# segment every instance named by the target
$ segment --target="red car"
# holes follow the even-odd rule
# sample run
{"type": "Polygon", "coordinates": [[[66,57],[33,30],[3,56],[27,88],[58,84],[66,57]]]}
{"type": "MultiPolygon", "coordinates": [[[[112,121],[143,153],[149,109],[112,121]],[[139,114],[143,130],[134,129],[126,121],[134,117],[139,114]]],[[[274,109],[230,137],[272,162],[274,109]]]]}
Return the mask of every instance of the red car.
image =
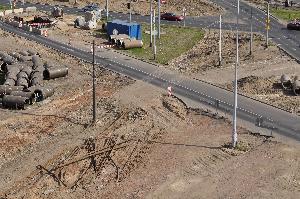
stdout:
{"type": "Polygon", "coordinates": [[[177,15],[173,13],[166,13],[162,14],[160,18],[163,19],[171,21],[181,21],[185,18],[183,16],[177,15]]]}

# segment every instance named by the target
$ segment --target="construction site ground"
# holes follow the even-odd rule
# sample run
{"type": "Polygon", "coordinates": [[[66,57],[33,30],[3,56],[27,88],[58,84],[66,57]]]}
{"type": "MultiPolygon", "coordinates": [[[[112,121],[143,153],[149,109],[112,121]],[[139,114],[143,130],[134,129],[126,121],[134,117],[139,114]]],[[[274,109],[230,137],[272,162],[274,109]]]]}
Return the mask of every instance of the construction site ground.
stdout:
{"type": "MultiPolygon", "coordinates": [[[[298,114],[300,113],[300,100],[299,96],[294,96],[292,90],[284,91],[280,86],[280,79],[281,75],[286,74],[292,77],[300,74],[300,69],[299,64],[283,51],[275,44],[271,42],[268,48],[266,48],[265,36],[254,34],[252,55],[250,55],[250,33],[240,33],[239,46],[238,85],[239,92],[264,102],[292,112],[298,114]]],[[[236,36],[234,32],[224,31],[222,37],[222,63],[220,67],[219,62],[219,31],[207,30],[203,40],[202,40],[191,49],[177,58],[170,61],[165,67],[169,69],[178,71],[194,78],[203,80],[228,89],[232,90],[232,83],[234,79],[234,72],[236,60],[236,36]]]]}
{"type": "MultiPolygon", "coordinates": [[[[214,4],[208,0],[187,0],[183,1],[177,0],[168,0],[166,4],[161,4],[161,12],[174,12],[178,14],[183,14],[183,8],[186,8],[186,14],[189,16],[201,16],[214,15],[218,15],[223,12],[222,8],[214,4]]],[[[145,15],[149,15],[150,7],[150,0],[139,0],[136,2],[132,1],[132,12],[138,14],[145,15]]],[[[126,4],[130,1],[124,0],[109,0],[109,11],[128,13],[129,11],[126,4]]],[[[28,0],[28,2],[37,3],[47,3],[53,5],[61,5],[74,6],[75,1],[72,0],[67,2],[54,0],[28,0]]],[[[85,0],[78,0],[76,6],[80,8],[85,6],[91,3],[98,3],[101,9],[104,9],[106,4],[106,0],[93,1],[85,0]]],[[[153,8],[157,8],[157,1],[153,1],[153,8]]]]}
{"type": "Polygon", "coordinates": [[[284,143],[279,140],[258,135],[242,128],[238,128],[239,145],[235,151],[228,147],[231,139],[231,123],[224,118],[205,110],[189,108],[179,99],[165,95],[166,91],[151,86],[143,82],[134,80],[97,68],[96,72],[97,80],[97,122],[90,126],[92,117],[91,65],[46,48],[36,43],[0,31],[0,50],[9,52],[30,49],[38,50],[44,60],[69,66],[69,75],[62,79],[51,80],[44,83],[55,88],[55,95],[42,103],[37,103],[25,110],[16,111],[0,108],[0,141],[0,197],[9,198],[188,198],[298,198],[300,185],[299,143],[284,143]],[[112,150],[105,153],[98,153],[104,147],[112,150]]]}

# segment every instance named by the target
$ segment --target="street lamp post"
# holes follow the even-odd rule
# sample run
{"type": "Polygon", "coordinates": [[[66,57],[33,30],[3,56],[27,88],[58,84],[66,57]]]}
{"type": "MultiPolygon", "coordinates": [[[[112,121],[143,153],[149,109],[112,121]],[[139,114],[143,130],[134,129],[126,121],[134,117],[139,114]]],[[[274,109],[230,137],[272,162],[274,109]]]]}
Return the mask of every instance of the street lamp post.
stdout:
{"type": "Polygon", "coordinates": [[[129,21],[131,24],[132,18],[132,11],[131,2],[133,1],[130,0],[129,6],[130,8],[130,12],[129,21]]]}
{"type": "Polygon", "coordinates": [[[250,38],[250,55],[252,55],[253,41],[253,13],[252,8],[251,6],[251,11],[250,26],[250,31],[251,29],[250,38]]]}
{"type": "Polygon", "coordinates": [[[109,14],[108,7],[108,0],[106,0],[106,20],[108,21],[109,14]]]}
{"type": "Polygon", "coordinates": [[[239,24],[239,10],[240,4],[239,0],[237,2],[237,19],[236,36],[236,56],[235,71],[234,88],[234,105],[233,118],[233,122],[232,139],[232,147],[235,148],[237,143],[237,68],[239,64],[239,30],[238,32],[239,24]]]}
{"type": "Polygon", "coordinates": [[[150,0],[150,47],[152,47],[153,40],[152,42],[153,35],[152,31],[153,27],[153,14],[152,1],[154,0],[150,0]]]}
{"type": "Polygon", "coordinates": [[[160,29],[160,14],[161,0],[158,0],[158,39],[160,39],[161,30],[160,29]]]}
{"type": "Polygon", "coordinates": [[[91,122],[95,123],[96,121],[96,96],[95,92],[96,94],[95,87],[95,40],[93,40],[93,48],[92,46],[93,50],[93,70],[92,74],[93,82],[93,121],[91,122]]]}

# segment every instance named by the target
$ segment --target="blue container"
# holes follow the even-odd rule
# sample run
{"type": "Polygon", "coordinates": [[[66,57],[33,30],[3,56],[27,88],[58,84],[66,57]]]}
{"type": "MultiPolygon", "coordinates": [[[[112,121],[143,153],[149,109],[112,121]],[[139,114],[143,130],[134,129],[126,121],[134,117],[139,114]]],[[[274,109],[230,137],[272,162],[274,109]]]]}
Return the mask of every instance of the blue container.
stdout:
{"type": "Polygon", "coordinates": [[[129,35],[130,38],[134,38],[138,40],[141,40],[142,38],[142,34],[141,25],[137,23],[130,23],[126,21],[118,20],[114,20],[112,21],[107,23],[107,33],[108,35],[119,34],[124,34],[129,35]]]}

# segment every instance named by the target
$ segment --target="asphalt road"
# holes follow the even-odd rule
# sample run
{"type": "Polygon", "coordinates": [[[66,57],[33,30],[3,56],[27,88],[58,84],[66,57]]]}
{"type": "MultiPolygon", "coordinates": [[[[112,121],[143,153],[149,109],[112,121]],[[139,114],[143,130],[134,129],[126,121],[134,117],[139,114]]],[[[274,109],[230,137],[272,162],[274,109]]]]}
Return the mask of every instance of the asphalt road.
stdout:
{"type": "MultiPolygon", "coordinates": [[[[300,31],[287,30],[285,26],[280,23],[274,18],[271,17],[271,29],[269,33],[269,38],[276,42],[279,46],[293,57],[299,61],[300,61],[300,31]]],[[[219,18],[218,16],[214,16],[192,17],[188,16],[186,19],[186,26],[204,28],[219,28],[218,22],[219,18]]],[[[223,18],[224,21],[228,20],[232,21],[232,19],[236,18],[237,10],[237,0],[211,0],[215,3],[221,6],[227,11],[223,18]]],[[[244,2],[240,0],[240,14],[239,18],[241,23],[239,26],[239,30],[244,31],[250,31],[250,20],[251,6],[244,2]]],[[[253,31],[258,32],[265,34],[266,32],[265,28],[266,14],[265,12],[256,8],[252,7],[253,17],[253,31]]],[[[26,3],[25,6],[36,6],[40,10],[51,12],[53,6],[49,5],[38,4],[34,4],[26,3]]],[[[150,23],[150,16],[132,15],[132,20],[138,22],[143,22],[150,23]]],[[[109,15],[112,19],[129,19],[129,14],[110,12],[109,15]]],[[[82,12],[80,8],[65,7],[64,12],[69,14],[82,15],[82,12]]],[[[224,22],[222,26],[223,29],[230,30],[236,30],[236,23],[228,23],[224,22]]],[[[183,25],[183,22],[174,22],[162,20],[161,23],[164,24],[183,25]]],[[[0,0],[0,3],[5,4],[9,4],[9,0],[0,0]]],[[[22,6],[21,1],[17,5],[22,6]]]]}
{"type": "MultiPolygon", "coordinates": [[[[131,59],[127,57],[123,58],[119,55],[115,55],[109,50],[96,54],[96,62],[107,69],[123,74],[129,77],[147,82],[154,85],[165,89],[168,86],[172,86],[175,95],[187,98],[197,103],[210,105],[214,106],[218,104],[219,108],[225,111],[232,112],[233,96],[232,92],[227,91],[203,82],[194,80],[187,77],[180,76],[179,74],[166,70],[161,70],[158,72],[158,67],[138,60],[131,59]]],[[[274,128],[273,131],[292,138],[296,140],[300,140],[300,128],[299,117],[295,115],[262,103],[252,99],[239,95],[238,98],[238,117],[249,122],[254,123],[259,116],[264,118],[263,128],[274,128]]],[[[40,43],[46,46],[79,58],[88,62],[92,62],[92,56],[88,49],[84,50],[78,49],[71,46],[54,41],[39,35],[38,35],[15,28],[0,21],[0,28],[18,35],[40,43]]]]}
{"type": "MultiPolygon", "coordinates": [[[[271,28],[269,32],[269,37],[283,49],[293,57],[300,61],[300,31],[292,30],[287,30],[285,25],[283,25],[276,20],[275,18],[271,17],[271,28]]],[[[259,9],[252,7],[253,17],[253,26],[255,30],[261,33],[266,34],[265,24],[266,18],[266,13],[259,9]]],[[[231,15],[237,16],[237,0],[212,0],[212,1],[226,9],[231,15]]],[[[240,18],[248,24],[250,24],[251,8],[246,2],[240,1],[240,18]]]]}

